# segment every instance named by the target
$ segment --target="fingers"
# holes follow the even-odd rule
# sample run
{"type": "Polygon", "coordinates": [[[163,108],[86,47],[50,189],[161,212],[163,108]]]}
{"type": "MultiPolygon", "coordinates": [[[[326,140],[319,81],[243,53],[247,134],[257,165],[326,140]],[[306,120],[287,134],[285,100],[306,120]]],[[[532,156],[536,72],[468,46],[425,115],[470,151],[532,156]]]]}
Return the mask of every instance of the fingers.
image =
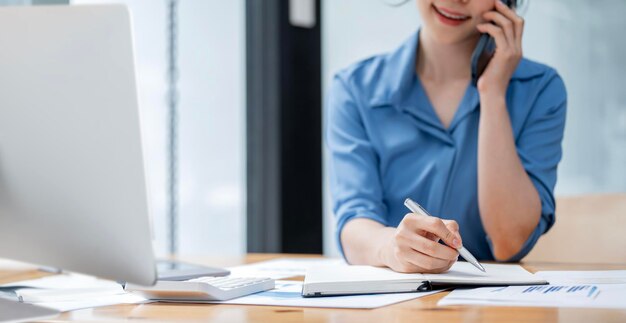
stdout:
{"type": "Polygon", "coordinates": [[[483,14],[483,18],[488,22],[477,25],[476,29],[482,33],[488,34],[495,40],[496,50],[493,60],[489,62],[487,69],[478,82],[479,92],[487,91],[487,89],[494,89],[498,92],[506,91],[506,87],[511,77],[523,56],[522,43],[522,36],[524,23],[523,19],[516,14],[515,11],[505,5],[499,0],[495,0],[495,9],[483,14]]]}
{"type": "Polygon", "coordinates": [[[456,221],[452,220],[442,220],[448,229],[453,232],[458,233],[460,229],[458,224],[456,221]]]}
{"type": "Polygon", "coordinates": [[[450,268],[455,260],[445,260],[434,258],[414,250],[413,249],[399,248],[396,255],[399,259],[403,259],[405,263],[399,270],[405,272],[413,272],[417,271],[423,273],[427,272],[432,273],[442,272],[450,268]]]}
{"type": "Polygon", "coordinates": [[[406,245],[415,251],[425,255],[445,261],[452,261],[458,259],[458,252],[454,249],[412,232],[401,232],[399,235],[400,245],[406,245]]]}
{"type": "Polygon", "coordinates": [[[510,8],[500,1],[496,1],[496,10],[510,20],[514,25],[515,34],[517,39],[521,39],[523,32],[524,23],[524,19],[517,14],[514,10],[510,8]]]}
{"type": "Polygon", "coordinates": [[[402,222],[409,226],[410,231],[415,232],[421,230],[435,235],[441,239],[449,246],[457,249],[461,247],[462,243],[459,235],[448,228],[441,219],[434,217],[430,217],[412,213],[410,217],[404,217],[408,220],[402,222]]]}
{"type": "MultiPolygon", "coordinates": [[[[457,222],[453,220],[448,220],[442,219],[442,220],[448,229],[457,235],[460,240],[461,238],[459,232],[460,228],[457,222]]],[[[431,233],[427,233],[426,237],[434,241],[438,242],[441,240],[437,236],[431,233]]]]}
{"type": "Polygon", "coordinates": [[[458,225],[455,221],[449,220],[442,220],[437,218],[409,213],[402,221],[396,230],[392,240],[393,243],[390,249],[392,257],[388,264],[393,270],[401,272],[421,272],[436,273],[445,271],[451,267],[458,259],[458,252],[453,246],[455,239],[460,247],[460,235],[458,235],[458,225]],[[438,243],[440,238],[450,244],[449,246],[438,243]]]}
{"type": "Polygon", "coordinates": [[[517,40],[515,31],[515,27],[513,23],[509,18],[498,12],[494,11],[488,11],[483,16],[486,20],[494,22],[497,26],[501,28],[504,33],[507,44],[512,47],[516,46],[516,42],[517,40]]]}
{"type": "Polygon", "coordinates": [[[430,240],[437,242],[439,242],[441,239],[439,237],[434,234],[429,232],[425,232],[424,238],[425,237],[430,240]]]}
{"type": "Polygon", "coordinates": [[[503,29],[498,26],[494,25],[490,23],[486,23],[477,25],[477,29],[482,33],[486,33],[495,39],[497,49],[503,49],[510,46],[507,39],[505,35],[503,29]]]}
{"type": "MultiPolygon", "coordinates": [[[[512,9],[503,4],[501,1],[496,1],[495,11],[489,11],[484,14],[483,18],[494,23],[503,30],[506,39],[509,46],[521,49],[521,42],[524,26],[524,20],[512,9]]],[[[482,26],[477,29],[481,30],[482,26]]]]}

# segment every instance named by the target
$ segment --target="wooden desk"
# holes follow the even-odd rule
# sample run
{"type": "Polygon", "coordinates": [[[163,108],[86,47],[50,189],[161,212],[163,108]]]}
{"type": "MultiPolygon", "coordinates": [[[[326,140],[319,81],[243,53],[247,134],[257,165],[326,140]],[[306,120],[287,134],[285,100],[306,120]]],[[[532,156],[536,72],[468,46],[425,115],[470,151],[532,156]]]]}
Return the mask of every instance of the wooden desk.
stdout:
{"type": "MultiPolygon", "coordinates": [[[[135,320],[143,322],[172,321],[250,322],[428,322],[626,322],[626,309],[621,310],[551,308],[457,306],[439,307],[435,303],[447,293],[440,293],[434,295],[372,310],[308,308],[258,306],[189,304],[172,304],[158,303],[142,305],[120,305],[69,312],[50,322],[78,321],[83,322],[113,322],[135,320]]],[[[608,264],[604,265],[541,263],[522,264],[530,271],[545,270],[593,270],[626,269],[626,264],[622,265],[608,264]]],[[[289,255],[252,254],[240,259],[183,258],[184,260],[211,265],[227,266],[272,259],[289,255]]],[[[36,271],[3,271],[0,267],[0,283],[44,275],[36,271]]]]}

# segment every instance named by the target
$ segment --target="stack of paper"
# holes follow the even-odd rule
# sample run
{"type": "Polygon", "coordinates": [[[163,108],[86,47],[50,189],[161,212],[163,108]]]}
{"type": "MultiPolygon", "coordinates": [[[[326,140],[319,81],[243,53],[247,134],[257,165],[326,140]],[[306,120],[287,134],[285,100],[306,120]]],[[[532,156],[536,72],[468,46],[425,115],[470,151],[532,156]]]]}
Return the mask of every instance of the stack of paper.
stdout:
{"type": "MultiPolygon", "coordinates": [[[[313,307],[340,308],[356,308],[371,309],[430,295],[437,292],[382,294],[313,298],[302,298],[303,283],[298,281],[283,281],[277,280],[275,289],[223,302],[206,302],[211,303],[280,306],[313,307]]],[[[338,269],[348,266],[343,259],[292,258],[282,258],[273,260],[229,268],[232,276],[245,276],[270,277],[276,279],[298,276],[304,276],[307,271],[316,267],[328,267],[338,269]]]]}
{"type": "Polygon", "coordinates": [[[285,306],[292,307],[312,307],[335,308],[370,309],[381,307],[430,295],[437,293],[437,291],[414,293],[380,294],[345,296],[337,296],[314,298],[305,298],[301,296],[302,286],[302,282],[298,281],[280,281],[276,281],[275,289],[222,302],[214,301],[198,302],[202,303],[234,304],[247,305],[285,306]]]}
{"type": "Polygon", "coordinates": [[[65,274],[50,276],[38,279],[17,282],[0,286],[4,290],[12,289],[20,301],[54,309],[61,311],[65,311],[118,304],[125,304],[146,302],[146,300],[136,295],[125,292],[120,284],[112,281],[99,279],[91,276],[76,274],[65,274]]]}
{"type": "Polygon", "coordinates": [[[483,288],[460,290],[455,290],[439,301],[438,305],[474,305],[509,306],[556,307],[601,308],[626,308],[626,271],[547,271],[534,274],[539,278],[548,280],[551,285],[535,286],[513,286],[498,288],[483,288]]]}

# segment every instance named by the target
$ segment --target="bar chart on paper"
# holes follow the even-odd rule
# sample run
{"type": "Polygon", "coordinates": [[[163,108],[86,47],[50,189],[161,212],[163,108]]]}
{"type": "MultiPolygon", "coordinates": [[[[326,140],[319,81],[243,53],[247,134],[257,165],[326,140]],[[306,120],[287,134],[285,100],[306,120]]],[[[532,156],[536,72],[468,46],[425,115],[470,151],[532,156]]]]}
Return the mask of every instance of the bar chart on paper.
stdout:
{"type": "Polygon", "coordinates": [[[561,299],[564,297],[570,299],[593,299],[598,295],[599,291],[598,286],[592,285],[568,285],[559,286],[544,285],[540,286],[533,286],[518,288],[519,289],[524,289],[521,292],[517,291],[513,288],[509,289],[513,292],[511,296],[515,298],[515,294],[520,292],[519,299],[526,299],[531,300],[535,298],[537,294],[550,295],[550,297],[557,297],[561,299]]]}
{"type": "Polygon", "coordinates": [[[524,286],[493,287],[459,290],[455,290],[439,301],[438,305],[479,305],[502,306],[560,307],[601,308],[611,308],[626,309],[626,299],[622,296],[626,294],[626,284],[560,284],[558,285],[524,286]]]}

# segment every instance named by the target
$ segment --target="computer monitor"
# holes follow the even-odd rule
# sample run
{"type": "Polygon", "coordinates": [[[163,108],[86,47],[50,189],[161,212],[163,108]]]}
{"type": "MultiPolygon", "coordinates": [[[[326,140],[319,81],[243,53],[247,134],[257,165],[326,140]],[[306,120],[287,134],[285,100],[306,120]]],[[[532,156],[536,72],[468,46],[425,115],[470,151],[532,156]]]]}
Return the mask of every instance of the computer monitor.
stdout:
{"type": "Polygon", "coordinates": [[[96,6],[62,6],[0,7],[0,256],[143,285],[152,285],[157,278],[150,229],[146,184],[129,12],[122,4],[96,6]]]}

